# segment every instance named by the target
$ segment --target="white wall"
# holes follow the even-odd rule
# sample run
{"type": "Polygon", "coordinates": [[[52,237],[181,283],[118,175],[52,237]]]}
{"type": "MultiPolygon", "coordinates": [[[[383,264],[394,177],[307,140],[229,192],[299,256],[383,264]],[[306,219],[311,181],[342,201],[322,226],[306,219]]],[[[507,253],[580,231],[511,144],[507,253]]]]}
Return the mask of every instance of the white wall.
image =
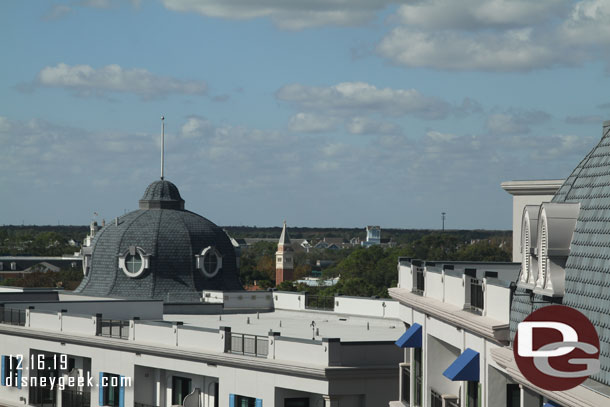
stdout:
{"type": "Polygon", "coordinates": [[[496,286],[491,284],[485,284],[484,300],[485,304],[485,315],[490,318],[492,318],[504,323],[510,323],[510,307],[507,305],[510,304],[510,289],[505,287],[496,286]]]}
{"type": "Polygon", "coordinates": [[[274,305],[275,309],[294,310],[301,310],[305,309],[305,294],[302,292],[286,292],[274,291],[273,296],[274,305]]]}
{"type": "Polygon", "coordinates": [[[445,302],[461,308],[465,305],[465,288],[463,278],[459,277],[452,276],[445,274],[444,277],[445,289],[444,287],[445,295],[445,302]]]}
{"type": "Polygon", "coordinates": [[[398,309],[399,304],[396,300],[382,299],[377,299],[357,297],[350,297],[340,296],[335,298],[335,304],[334,313],[351,314],[362,316],[369,316],[391,318],[398,318],[398,309]]]}

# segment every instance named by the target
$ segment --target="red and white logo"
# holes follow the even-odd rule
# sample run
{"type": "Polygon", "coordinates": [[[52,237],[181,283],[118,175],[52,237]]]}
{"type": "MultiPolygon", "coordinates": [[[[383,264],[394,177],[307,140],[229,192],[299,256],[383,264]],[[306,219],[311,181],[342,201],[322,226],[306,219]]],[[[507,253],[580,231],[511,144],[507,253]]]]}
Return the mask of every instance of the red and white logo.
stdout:
{"type": "Polygon", "coordinates": [[[518,367],[522,374],[533,384],[541,388],[552,391],[561,391],[570,389],[579,385],[591,375],[600,372],[599,355],[600,351],[599,340],[596,330],[587,317],[575,309],[561,305],[551,305],[532,312],[524,321],[519,324],[513,345],[514,356],[518,367]]]}

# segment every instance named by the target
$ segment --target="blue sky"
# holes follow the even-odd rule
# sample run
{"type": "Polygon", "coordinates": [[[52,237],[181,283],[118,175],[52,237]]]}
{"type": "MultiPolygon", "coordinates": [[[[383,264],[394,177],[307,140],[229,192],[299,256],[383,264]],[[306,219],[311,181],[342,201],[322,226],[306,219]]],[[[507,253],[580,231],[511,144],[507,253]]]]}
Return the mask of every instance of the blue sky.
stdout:
{"type": "Polygon", "coordinates": [[[383,227],[440,228],[440,212],[446,212],[448,228],[511,228],[511,197],[498,186],[504,180],[565,178],[600,138],[602,122],[610,119],[610,0],[463,0],[388,1],[384,0],[264,0],[160,0],[126,1],[88,0],[82,1],[0,2],[0,23],[3,47],[0,80],[0,186],[2,193],[0,224],[87,224],[95,212],[107,220],[135,208],[146,186],[159,176],[160,115],[166,116],[166,178],[178,185],[188,208],[221,225],[280,225],[285,218],[291,225],[353,227],[376,223],[383,227]]]}

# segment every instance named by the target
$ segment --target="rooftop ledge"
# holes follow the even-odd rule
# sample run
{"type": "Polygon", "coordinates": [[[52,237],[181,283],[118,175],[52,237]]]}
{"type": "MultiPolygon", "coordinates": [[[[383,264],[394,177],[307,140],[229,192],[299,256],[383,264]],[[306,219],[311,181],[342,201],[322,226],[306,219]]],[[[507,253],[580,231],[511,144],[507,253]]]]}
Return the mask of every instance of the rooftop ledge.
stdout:
{"type": "Polygon", "coordinates": [[[559,188],[560,188],[564,181],[563,179],[557,179],[553,180],[522,180],[506,181],[501,183],[501,187],[506,191],[512,195],[554,195],[559,188]]]}
{"type": "Polygon", "coordinates": [[[500,344],[506,344],[509,339],[509,325],[488,317],[475,314],[464,310],[456,306],[431,298],[426,297],[412,293],[410,290],[402,288],[390,288],[389,293],[391,297],[412,308],[441,320],[455,326],[481,335],[500,344]]]}
{"type": "MultiPolygon", "coordinates": [[[[563,405],[567,405],[577,407],[597,407],[606,405],[610,405],[610,397],[586,386],[588,381],[583,384],[572,389],[564,391],[551,391],[545,390],[534,385],[523,376],[519,370],[514,360],[513,350],[507,347],[491,349],[491,355],[494,361],[503,368],[511,377],[516,382],[563,405]]],[[[600,385],[606,388],[609,386],[600,385]]]]}

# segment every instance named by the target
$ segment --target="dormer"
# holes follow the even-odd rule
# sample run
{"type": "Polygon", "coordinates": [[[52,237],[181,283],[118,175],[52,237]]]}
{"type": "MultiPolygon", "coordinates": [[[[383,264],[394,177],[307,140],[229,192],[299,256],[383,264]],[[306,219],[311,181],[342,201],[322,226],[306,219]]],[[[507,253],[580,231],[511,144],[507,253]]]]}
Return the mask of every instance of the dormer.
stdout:
{"type": "Polygon", "coordinates": [[[565,290],[565,265],[570,252],[570,247],[580,208],[580,203],[554,203],[548,202],[541,205],[538,217],[537,248],[538,262],[538,273],[534,290],[536,294],[553,297],[563,297],[565,290]]]}
{"type": "Polygon", "coordinates": [[[538,218],[540,210],[540,205],[525,205],[522,216],[521,239],[521,244],[522,264],[520,276],[518,283],[520,287],[531,290],[535,287],[538,274],[537,239],[538,241],[538,218]]]}

